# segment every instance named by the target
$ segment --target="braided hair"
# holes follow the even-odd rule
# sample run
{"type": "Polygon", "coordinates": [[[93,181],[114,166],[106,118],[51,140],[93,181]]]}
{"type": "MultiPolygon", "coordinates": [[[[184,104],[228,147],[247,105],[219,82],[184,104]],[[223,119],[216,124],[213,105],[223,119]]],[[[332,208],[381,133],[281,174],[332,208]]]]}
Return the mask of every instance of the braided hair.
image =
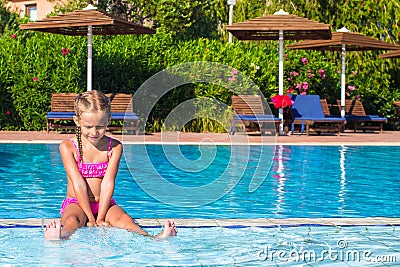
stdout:
{"type": "MultiPolygon", "coordinates": [[[[75,98],[74,107],[76,117],[80,120],[82,113],[87,112],[104,112],[110,116],[111,116],[110,109],[110,102],[109,98],[100,91],[96,90],[91,90],[93,91],[88,91],[80,94],[75,98]]],[[[82,133],[81,128],[78,124],[76,127],[76,137],[78,144],[78,146],[80,157],[83,161],[82,137],[81,139],[82,133]]]]}

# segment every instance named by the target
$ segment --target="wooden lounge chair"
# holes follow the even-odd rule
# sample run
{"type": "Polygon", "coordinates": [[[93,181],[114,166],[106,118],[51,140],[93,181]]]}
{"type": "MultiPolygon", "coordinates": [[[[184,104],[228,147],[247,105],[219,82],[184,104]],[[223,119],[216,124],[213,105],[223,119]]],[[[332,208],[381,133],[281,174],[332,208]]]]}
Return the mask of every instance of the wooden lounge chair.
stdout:
{"type": "Polygon", "coordinates": [[[51,111],[47,113],[46,119],[47,129],[47,134],[52,129],[74,129],[75,127],[73,120],[73,116],[75,115],[74,108],[74,101],[77,94],[75,93],[53,93],[51,100],[51,111]]]}
{"type": "MultiPolygon", "coordinates": [[[[387,122],[387,118],[381,117],[377,115],[367,115],[361,101],[357,100],[345,99],[345,108],[346,120],[348,124],[352,125],[355,133],[359,129],[364,131],[369,130],[377,130],[383,133],[383,124],[387,122]]],[[[340,108],[340,100],[336,100],[340,108]]]]}
{"type": "MultiPolygon", "coordinates": [[[[74,102],[77,95],[76,93],[53,93],[51,101],[51,111],[47,113],[46,119],[47,131],[48,132],[52,129],[75,129],[75,126],[73,122],[73,116],[75,115],[74,108],[74,102]]],[[[124,121],[124,126],[110,124],[107,130],[122,130],[122,127],[129,132],[133,132],[138,135],[139,129],[139,117],[133,112],[132,103],[132,96],[129,94],[107,94],[111,101],[110,103],[111,119],[113,121],[124,121]]]]}
{"type": "Polygon", "coordinates": [[[272,114],[266,114],[266,110],[262,100],[262,96],[258,95],[232,95],[232,106],[235,114],[232,120],[230,133],[235,134],[236,132],[237,124],[244,125],[243,132],[259,131],[263,136],[267,132],[271,132],[275,131],[275,135],[279,135],[279,127],[281,120],[277,118],[272,114]]]}
{"type": "Polygon", "coordinates": [[[292,99],[294,102],[292,109],[293,120],[292,127],[292,132],[294,132],[295,125],[301,125],[300,132],[302,133],[306,129],[306,135],[309,135],[310,129],[319,134],[322,132],[332,132],[336,133],[340,136],[341,130],[346,120],[343,118],[332,116],[325,116],[321,103],[319,95],[291,95],[292,99]]]}
{"type": "Polygon", "coordinates": [[[323,111],[324,115],[327,117],[331,116],[330,110],[326,99],[320,99],[321,106],[323,111]]]}

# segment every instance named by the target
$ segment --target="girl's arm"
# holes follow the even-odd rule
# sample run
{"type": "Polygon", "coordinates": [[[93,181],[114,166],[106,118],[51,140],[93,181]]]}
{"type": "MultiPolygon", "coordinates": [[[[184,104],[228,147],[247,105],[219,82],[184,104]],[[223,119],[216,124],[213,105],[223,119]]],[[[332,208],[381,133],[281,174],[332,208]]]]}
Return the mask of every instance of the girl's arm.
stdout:
{"type": "Polygon", "coordinates": [[[97,225],[107,225],[105,218],[110,205],[110,201],[113,195],[115,186],[115,179],[118,172],[119,165],[123,150],[122,144],[118,140],[113,140],[112,148],[107,170],[101,184],[101,188],[99,206],[99,210],[96,221],[97,225]]]}
{"type": "Polygon", "coordinates": [[[75,148],[70,140],[64,140],[60,145],[59,149],[62,159],[63,164],[68,177],[72,183],[72,186],[76,197],[79,203],[79,205],[86,215],[88,219],[88,226],[95,226],[95,219],[90,207],[87,185],[85,180],[80,173],[77,166],[77,162],[74,155],[75,148]]]}

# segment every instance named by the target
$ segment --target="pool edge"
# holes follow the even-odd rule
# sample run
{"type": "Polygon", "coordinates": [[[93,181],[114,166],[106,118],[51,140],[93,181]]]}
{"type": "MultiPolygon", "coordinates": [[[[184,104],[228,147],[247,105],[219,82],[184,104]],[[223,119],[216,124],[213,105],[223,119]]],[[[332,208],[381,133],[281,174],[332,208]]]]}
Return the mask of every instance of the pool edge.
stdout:
{"type": "MultiPolygon", "coordinates": [[[[294,218],[280,219],[270,218],[248,219],[200,219],[196,218],[188,219],[173,219],[178,227],[187,227],[191,228],[202,227],[285,227],[308,226],[328,226],[332,227],[353,226],[400,226],[400,218],[380,217],[366,217],[364,218],[294,218]]],[[[58,219],[51,218],[35,219],[37,218],[32,218],[28,219],[0,219],[0,228],[35,227],[43,227],[47,222],[58,219]]],[[[160,227],[164,225],[164,219],[154,218],[144,218],[136,220],[138,224],[144,227],[160,227]]]]}

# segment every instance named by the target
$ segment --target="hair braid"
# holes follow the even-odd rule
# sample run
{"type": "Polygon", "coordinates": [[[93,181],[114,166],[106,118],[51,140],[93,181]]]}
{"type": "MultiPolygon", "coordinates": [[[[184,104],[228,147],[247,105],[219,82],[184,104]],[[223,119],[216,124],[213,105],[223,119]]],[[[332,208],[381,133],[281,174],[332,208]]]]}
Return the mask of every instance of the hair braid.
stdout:
{"type": "MultiPolygon", "coordinates": [[[[87,112],[105,112],[109,118],[111,118],[110,109],[110,102],[109,98],[100,91],[94,90],[91,91],[87,91],[83,93],[77,95],[75,99],[74,105],[75,115],[79,121],[82,113],[87,112]]],[[[76,137],[78,144],[79,154],[83,162],[82,134],[82,130],[79,125],[76,128],[76,137]]]]}
{"type": "Polygon", "coordinates": [[[80,157],[83,163],[83,154],[82,143],[81,134],[81,130],[80,126],[76,126],[76,137],[78,144],[78,148],[80,156],[80,157]]]}

